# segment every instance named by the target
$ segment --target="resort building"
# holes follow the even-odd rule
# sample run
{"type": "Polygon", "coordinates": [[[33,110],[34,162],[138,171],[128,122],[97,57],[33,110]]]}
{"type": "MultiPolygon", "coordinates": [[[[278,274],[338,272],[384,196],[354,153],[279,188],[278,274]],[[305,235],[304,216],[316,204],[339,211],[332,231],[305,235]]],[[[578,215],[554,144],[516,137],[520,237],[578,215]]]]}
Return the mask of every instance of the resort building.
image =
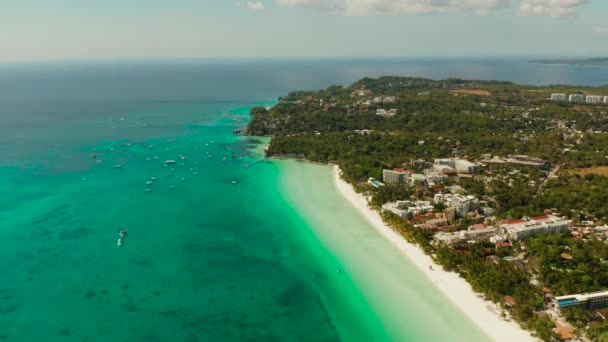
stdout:
{"type": "Polygon", "coordinates": [[[386,96],[384,97],[375,97],[374,99],[374,103],[377,104],[383,103],[386,104],[395,103],[396,101],[396,97],[394,96],[386,96]]]}
{"type": "Polygon", "coordinates": [[[426,180],[426,176],[422,174],[411,174],[410,178],[409,179],[410,186],[423,185],[425,184],[426,180]]]}
{"type": "Polygon", "coordinates": [[[435,159],[434,162],[433,168],[439,171],[448,170],[453,170],[460,173],[468,173],[472,174],[479,173],[481,169],[480,165],[471,162],[463,159],[457,158],[446,158],[442,159],[435,159]]]}
{"type": "Polygon", "coordinates": [[[543,168],[549,166],[549,162],[545,160],[539,158],[533,157],[526,155],[513,155],[508,158],[506,162],[517,165],[532,166],[543,168]]]}
{"type": "Polygon", "coordinates": [[[383,109],[377,109],[376,114],[378,116],[388,117],[392,117],[396,115],[398,110],[394,109],[387,110],[383,109]]]}
{"type": "Polygon", "coordinates": [[[459,242],[468,241],[476,241],[488,239],[497,233],[497,229],[493,227],[485,228],[486,229],[475,230],[459,231],[450,233],[444,232],[437,233],[434,237],[435,240],[444,244],[448,245],[452,245],[459,242]]]}
{"type": "Polygon", "coordinates": [[[555,93],[551,94],[551,100],[556,101],[566,101],[567,99],[567,95],[562,93],[555,93]]]}
{"type": "Polygon", "coordinates": [[[475,210],[479,207],[479,200],[474,196],[464,196],[457,194],[444,194],[440,193],[434,195],[434,203],[441,203],[445,205],[454,209],[457,214],[463,217],[469,212],[475,210]]]}
{"type": "Polygon", "coordinates": [[[559,233],[569,228],[572,222],[553,216],[540,216],[542,217],[526,218],[515,220],[505,221],[500,224],[501,233],[510,240],[522,240],[537,234],[559,233]]]}
{"type": "Polygon", "coordinates": [[[570,95],[569,96],[569,102],[583,102],[585,99],[584,95],[578,94],[572,94],[570,95]]]}
{"type": "Polygon", "coordinates": [[[600,96],[592,95],[588,95],[590,96],[586,96],[586,103],[593,104],[598,104],[602,102],[602,97],[600,96]]]}
{"type": "Polygon", "coordinates": [[[559,309],[564,309],[574,307],[578,307],[590,310],[604,308],[608,307],[608,291],[598,291],[598,292],[570,295],[555,297],[556,304],[559,309]]]}
{"type": "Polygon", "coordinates": [[[437,184],[441,183],[446,177],[444,173],[437,171],[433,169],[426,169],[425,171],[424,169],[424,174],[428,183],[432,183],[437,184]]]}
{"type": "Polygon", "coordinates": [[[392,170],[388,169],[384,169],[383,172],[383,179],[384,183],[389,184],[401,184],[406,183],[409,181],[409,177],[410,173],[404,169],[400,168],[397,168],[392,170]]]}
{"type": "Polygon", "coordinates": [[[428,201],[410,201],[406,200],[404,201],[400,201],[383,204],[382,208],[395,214],[401,217],[406,217],[408,213],[419,214],[425,212],[431,212],[434,210],[434,206],[428,201]]]}

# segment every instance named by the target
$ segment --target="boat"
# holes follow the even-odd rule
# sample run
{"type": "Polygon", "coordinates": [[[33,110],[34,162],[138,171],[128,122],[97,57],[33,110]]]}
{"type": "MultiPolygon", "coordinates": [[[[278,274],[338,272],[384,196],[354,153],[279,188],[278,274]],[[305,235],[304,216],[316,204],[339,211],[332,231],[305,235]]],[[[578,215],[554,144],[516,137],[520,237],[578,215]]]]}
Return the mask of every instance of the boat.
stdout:
{"type": "Polygon", "coordinates": [[[116,169],[118,169],[122,168],[122,165],[118,164],[116,165],[114,165],[115,170],[116,169]]]}
{"type": "Polygon", "coordinates": [[[157,180],[157,177],[151,177],[150,180],[153,181],[157,180]]]}
{"type": "Polygon", "coordinates": [[[147,192],[151,192],[153,190],[148,188],[147,188],[143,191],[147,192]]]}
{"type": "Polygon", "coordinates": [[[120,237],[117,241],[117,247],[121,247],[123,242],[121,238],[120,237]]]}
{"type": "Polygon", "coordinates": [[[163,163],[166,164],[176,164],[176,161],[174,160],[167,160],[163,163]]]}
{"type": "Polygon", "coordinates": [[[120,230],[119,235],[122,239],[124,237],[128,234],[124,231],[126,230],[120,230]]]}
{"type": "Polygon", "coordinates": [[[151,185],[154,183],[152,181],[148,181],[147,180],[146,185],[151,185]]]}
{"type": "Polygon", "coordinates": [[[180,181],[185,181],[188,179],[186,177],[182,177],[181,179],[180,177],[180,181]]]}
{"type": "Polygon", "coordinates": [[[342,270],[338,268],[336,268],[336,273],[342,273],[342,270]]]}

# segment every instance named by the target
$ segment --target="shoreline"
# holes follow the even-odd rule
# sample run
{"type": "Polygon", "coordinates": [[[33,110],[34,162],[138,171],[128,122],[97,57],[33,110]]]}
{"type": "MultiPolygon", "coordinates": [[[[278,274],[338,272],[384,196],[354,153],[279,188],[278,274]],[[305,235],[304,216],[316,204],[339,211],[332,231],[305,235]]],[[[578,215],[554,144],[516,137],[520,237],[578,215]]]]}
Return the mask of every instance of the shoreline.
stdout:
{"type": "Polygon", "coordinates": [[[339,167],[334,165],[332,170],[335,185],[341,195],[357,209],[380,234],[396,248],[429,279],[438,290],[482,331],[493,341],[538,341],[529,332],[523,329],[513,320],[508,322],[500,318],[501,310],[499,306],[478,296],[472,289],[468,283],[456,273],[444,271],[442,267],[436,263],[417,246],[408,242],[396,232],[385,224],[378,213],[369,208],[368,203],[364,196],[355,192],[352,186],[341,179],[339,167]],[[433,266],[434,270],[428,270],[429,265],[433,266]]]}

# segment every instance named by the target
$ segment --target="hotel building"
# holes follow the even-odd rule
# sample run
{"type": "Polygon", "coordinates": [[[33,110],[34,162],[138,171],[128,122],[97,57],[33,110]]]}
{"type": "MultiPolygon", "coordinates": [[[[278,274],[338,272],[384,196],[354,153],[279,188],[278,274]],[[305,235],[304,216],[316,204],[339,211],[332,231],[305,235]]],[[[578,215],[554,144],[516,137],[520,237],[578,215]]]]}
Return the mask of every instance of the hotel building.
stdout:
{"type": "Polygon", "coordinates": [[[590,96],[586,96],[586,103],[593,104],[598,104],[602,102],[602,97],[600,96],[592,95],[588,95],[590,96]]]}
{"type": "Polygon", "coordinates": [[[570,94],[568,100],[569,98],[569,102],[584,102],[585,98],[584,95],[578,94],[570,94]]]}
{"type": "Polygon", "coordinates": [[[479,200],[474,196],[464,196],[456,194],[443,194],[439,193],[434,195],[434,203],[442,203],[448,207],[450,207],[454,209],[456,213],[463,217],[470,211],[476,210],[479,206],[479,200]]]}
{"type": "Polygon", "coordinates": [[[517,220],[505,221],[500,224],[500,232],[511,240],[522,240],[538,234],[557,233],[561,232],[569,228],[572,222],[553,216],[540,216],[542,217],[529,218],[525,218],[517,220]]]}
{"type": "Polygon", "coordinates": [[[566,94],[558,93],[554,93],[552,94],[551,95],[551,100],[556,101],[565,101],[567,100],[567,96],[566,94]]]}
{"type": "Polygon", "coordinates": [[[404,169],[394,169],[392,170],[388,169],[384,169],[383,172],[383,182],[387,184],[401,184],[406,183],[408,182],[410,173],[404,169]]]}
{"type": "Polygon", "coordinates": [[[604,308],[608,307],[608,291],[598,291],[598,292],[570,295],[555,297],[556,304],[559,309],[562,309],[574,307],[578,307],[590,310],[604,308]]]}

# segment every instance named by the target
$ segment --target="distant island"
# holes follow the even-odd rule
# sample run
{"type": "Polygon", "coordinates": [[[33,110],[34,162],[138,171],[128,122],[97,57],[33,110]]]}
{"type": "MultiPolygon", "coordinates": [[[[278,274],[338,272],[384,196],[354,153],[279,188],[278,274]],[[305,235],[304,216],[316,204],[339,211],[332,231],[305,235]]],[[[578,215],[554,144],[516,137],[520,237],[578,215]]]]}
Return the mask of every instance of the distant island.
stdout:
{"type": "Polygon", "coordinates": [[[608,67],[608,57],[604,57],[600,58],[575,59],[551,59],[531,60],[530,63],[548,64],[561,65],[567,65],[590,66],[595,66],[608,67]]]}

